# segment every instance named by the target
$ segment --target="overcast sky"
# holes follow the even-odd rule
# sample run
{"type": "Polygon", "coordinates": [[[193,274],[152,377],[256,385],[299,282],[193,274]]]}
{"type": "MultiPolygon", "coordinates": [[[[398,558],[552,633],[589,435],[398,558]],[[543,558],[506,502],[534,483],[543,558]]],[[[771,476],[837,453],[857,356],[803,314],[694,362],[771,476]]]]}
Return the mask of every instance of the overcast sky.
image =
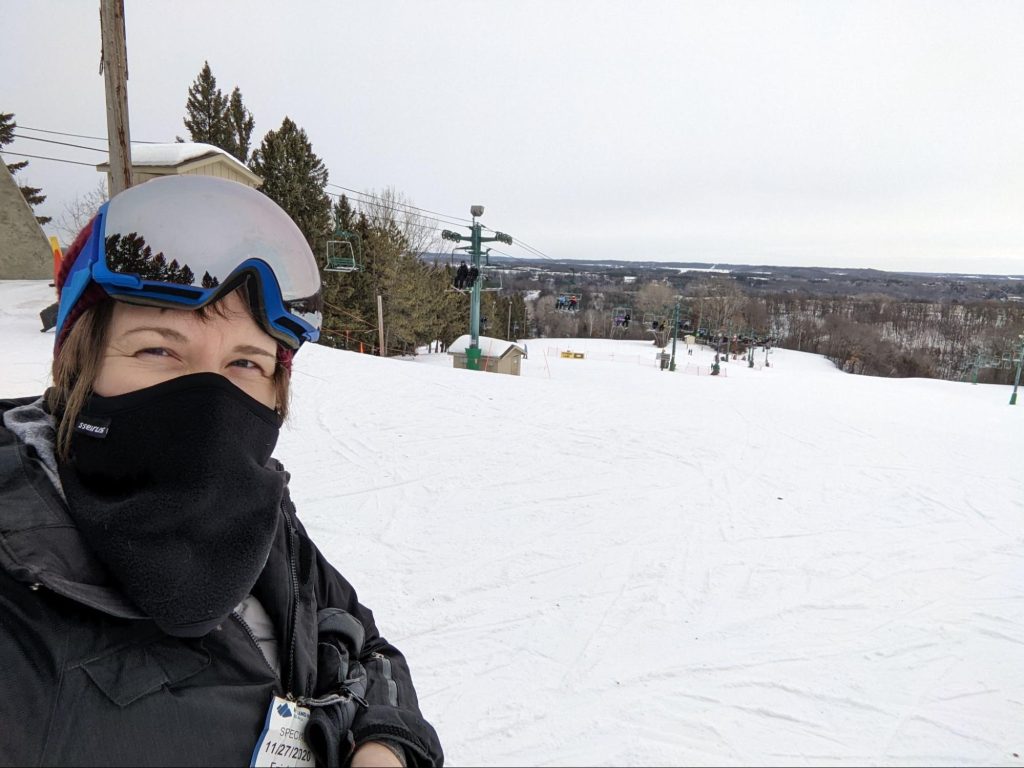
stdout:
{"type": "MultiPolygon", "coordinates": [[[[366,191],[392,186],[418,206],[464,218],[471,204],[486,205],[485,224],[508,232],[552,257],[641,259],[1024,274],[1024,1],[838,1],[531,0],[310,2],[126,0],[131,137],[164,142],[187,134],[182,122],[188,88],[207,59],[223,91],[239,87],[256,120],[254,144],[287,115],[304,128],[335,184],[366,191]]],[[[0,108],[28,127],[103,137],[106,126],[97,1],[5,0],[2,17],[0,108]]],[[[95,187],[102,176],[89,167],[33,159],[20,176],[50,196],[39,212],[57,216],[65,203],[95,187]]],[[[103,153],[18,139],[8,150],[92,162],[104,161],[103,153]]]]}

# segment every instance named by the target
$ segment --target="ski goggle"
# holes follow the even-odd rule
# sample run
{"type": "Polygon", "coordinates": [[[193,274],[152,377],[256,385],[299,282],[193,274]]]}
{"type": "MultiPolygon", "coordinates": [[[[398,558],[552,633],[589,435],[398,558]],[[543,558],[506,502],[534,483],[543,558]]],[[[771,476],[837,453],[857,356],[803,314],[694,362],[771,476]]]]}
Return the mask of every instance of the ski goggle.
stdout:
{"type": "Polygon", "coordinates": [[[173,176],[146,181],[117,195],[101,207],[88,240],[69,271],[61,292],[56,331],[58,341],[68,316],[90,284],[97,283],[110,297],[130,303],[174,309],[199,309],[243,285],[247,285],[255,319],[276,340],[294,351],[305,341],[317,341],[322,320],[319,267],[300,229],[276,203],[260,192],[236,182],[211,177],[173,176]]]}

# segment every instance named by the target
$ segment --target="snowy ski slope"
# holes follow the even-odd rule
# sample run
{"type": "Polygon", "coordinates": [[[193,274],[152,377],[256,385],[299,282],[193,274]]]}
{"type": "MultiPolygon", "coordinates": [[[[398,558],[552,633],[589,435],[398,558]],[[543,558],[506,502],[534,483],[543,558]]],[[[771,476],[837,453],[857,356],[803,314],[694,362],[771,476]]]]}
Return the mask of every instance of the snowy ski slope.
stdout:
{"type": "MultiPolygon", "coordinates": [[[[527,340],[529,355],[521,378],[453,370],[444,354],[388,361],[309,345],[295,359],[293,414],[276,452],[292,473],[292,493],[310,534],[373,608],[382,630],[410,659],[424,711],[440,732],[451,765],[591,764],[948,765],[1024,764],[1024,667],[1024,406],[1008,407],[1009,388],[924,380],[889,380],[843,375],[820,357],[775,349],[767,369],[730,361],[722,378],[693,374],[711,363],[709,352],[678,347],[679,372],[659,372],[649,343],[590,340],[527,340]],[[566,348],[587,354],[583,360],[558,356],[566,348]]],[[[53,293],[43,282],[0,281],[0,395],[29,395],[44,388],[53,337],[39,332],[38,312],[53,293]]]]}

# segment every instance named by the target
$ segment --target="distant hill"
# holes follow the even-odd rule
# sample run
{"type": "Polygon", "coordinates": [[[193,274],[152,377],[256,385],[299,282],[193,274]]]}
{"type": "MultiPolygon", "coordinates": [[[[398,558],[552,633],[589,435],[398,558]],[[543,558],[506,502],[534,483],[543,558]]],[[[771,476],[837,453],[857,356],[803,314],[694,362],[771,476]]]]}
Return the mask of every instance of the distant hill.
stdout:
{"type": "MultiPolygon", "coordinates": [[[[600,282],[629,275],[642,280],[666,280],[681,287],[696,279],[712,275],[724,275],[736,280],[747,293],[805,294],[813,296],[881,296],[909,300],[944,301],[1024,301],[1024,275],[1002,275],[912,272],[893,272],[875,269],[820,267],[805,267],[694,262],[669,262],[606,260],[601,261],[522,259],[491,255],[491,265],[532,274],[541,282],[553,281],[557,288],[565,275],[585,283],[589,277],[600,282]]],[[[446,253],[424,253],[421,258],[427,262],[449,263],[454,256],[446,253]]]]}

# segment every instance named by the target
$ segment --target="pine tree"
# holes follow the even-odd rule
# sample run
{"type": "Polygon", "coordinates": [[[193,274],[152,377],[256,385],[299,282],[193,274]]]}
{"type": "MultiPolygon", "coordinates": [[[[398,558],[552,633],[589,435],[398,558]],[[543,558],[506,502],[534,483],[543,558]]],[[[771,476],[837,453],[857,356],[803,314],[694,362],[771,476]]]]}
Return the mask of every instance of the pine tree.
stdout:
{"type": "Polygon", "coordinates": [[[254,126],[254,119],[252,113],[244,106],[240,89],[236,86],[231,95],[228,106],[227,115],[235,147],[234,156],[243,163],[247,163],[249,159],[249,153],[251,145],[251,137],[254,126]]]}
{"type": "MultiPolygon", "coordinates": [[[[27,185],[20,185],[20,189],[25,199],[33,208],[46,200],[46,195],[41,194],[41,188],[32,187],[27,185]]],[[[47,224],[52,220],[52,217],[46,216],[35,216],[36,220],[40,226],[47,224]]]]}
{"type": "Polygon", "coordinates": [[[315,253],[321,253],[331,229],[331,202],[325,190],[328,179],[328,172],[321,159],[315,154],[304,130],[286,116],[279,129],[266,133],[259,148],[254,151],[249,165],[251,170],[263,179],[260,190],[285,210],[300,228],[315,253]]]}
{"type": "Polygon", "coordinates": [[[355,212],[350,203],[346,195],[342,194],[335,203],[333,209],[333,218],[336,231],[337,230],[353,232],[355,218],[355,212]]]}
{"type": "MultiPolygon", "coordinates": [[[[0,113],[0,149],[14,141],[15,137],[14,132],[17,126],[13,113],[0,113]]],[[[18,185],[27,203],[33,208],[46,200],[46,196],[41,194],[41,189],[25,185],[18,185]]],[[[13,176],[28,165],[28,160],[6,164],[9,171],[13,176]]],[[[37,221],[41,226],[51,222],[51,217],[41,216],[36,216],[37,221]]]]}
{"type": "MultiPolygon", "coordinates": [[[[14,132],[17,126],[13,113],[0,113],[0,148],[13,142],[15,137],[14,132]]],[[[13,166],[17,166],[22,167],[27,164],[27,161],[20,163],[8,164],[9,169],[13,166]]]]}
{"type": "Polygon", "coordinates": [[[208,62],[204,62],[204,66],[188,91],[184,123],[189,132],[191,141],[216,146],[237,157],[239,151],[229,115],[229,101],[219,89],[208,62]]]}

